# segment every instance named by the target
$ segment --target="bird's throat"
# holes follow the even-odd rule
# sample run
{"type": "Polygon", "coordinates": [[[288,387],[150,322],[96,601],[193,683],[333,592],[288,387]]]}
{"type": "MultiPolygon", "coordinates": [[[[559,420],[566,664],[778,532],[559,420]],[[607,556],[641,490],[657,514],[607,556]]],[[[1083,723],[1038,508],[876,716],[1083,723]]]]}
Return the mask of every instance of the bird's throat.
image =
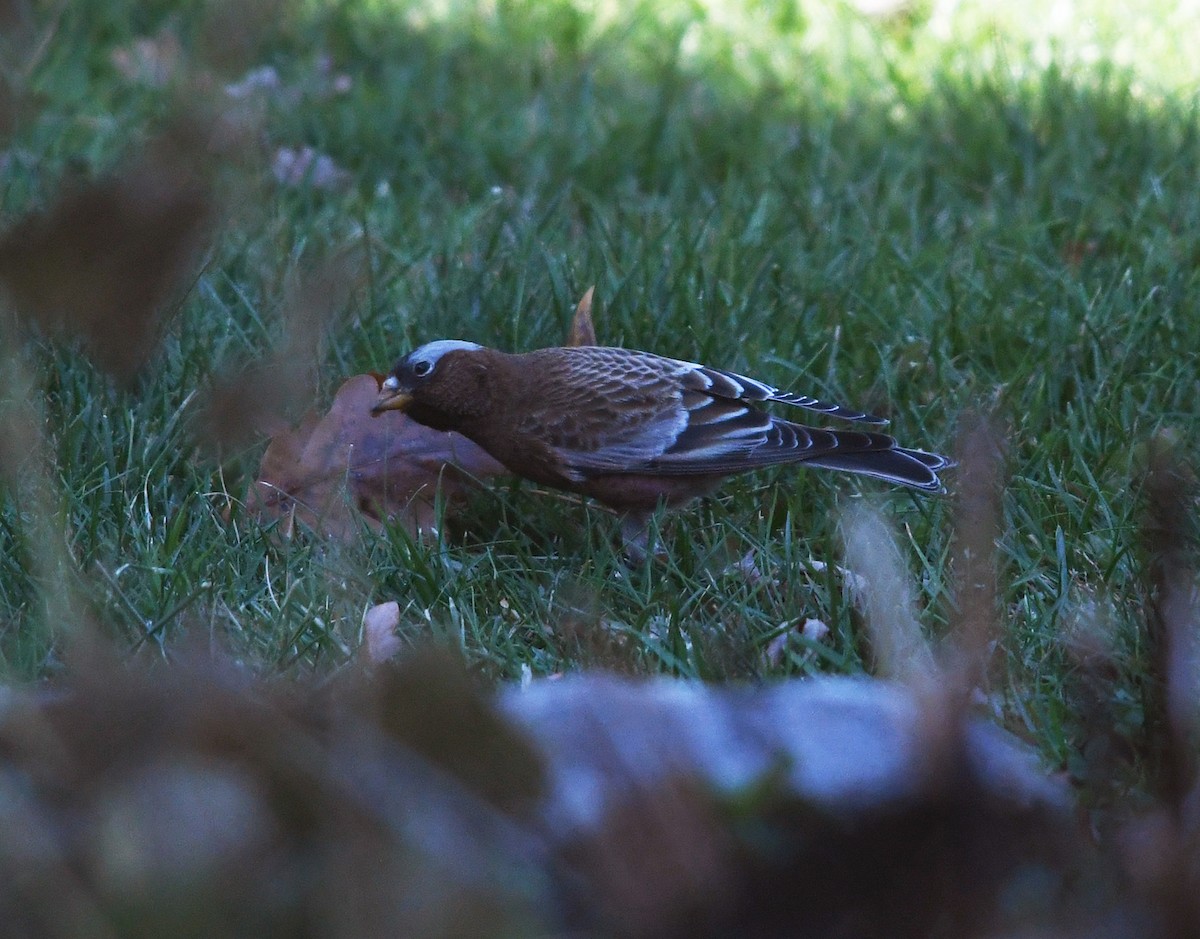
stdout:
{"type": "Polygon", "coordinates": [[[439,431],[448,431],[461,429],[462,421],[460,417],[453,416],[444,411],[419,402],[413,401],[406,410],[407,415],[418,423],[439,431]]]}

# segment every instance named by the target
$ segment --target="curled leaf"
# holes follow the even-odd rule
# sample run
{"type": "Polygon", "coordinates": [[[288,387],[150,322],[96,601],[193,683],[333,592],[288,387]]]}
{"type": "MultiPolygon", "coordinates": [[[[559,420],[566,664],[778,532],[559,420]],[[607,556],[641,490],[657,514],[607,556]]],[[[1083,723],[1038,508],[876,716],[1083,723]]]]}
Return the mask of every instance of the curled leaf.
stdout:
{"type": "Polygon", "coordinates": [[[597,337],[591,313],[592,303],[595,287],[591,286],[585,293],[578,303],[566,341],[565,346],[588,346],[597,345],[597,337]]]}
{"type": "Polygon", "coordinates": [[[347,538],[358,528],[357,512],[373,525],[386,519],[400,521],[413,532],[433,526],[434,504],[438,488],[447,499],[461,494],[472,479],[480,480],[503,473],[504,468],[475,444],[460,435],[431,430],[394,411],[372,417],[370,409],[380,390],[378,377],[359,374],[339,387],[329,411],[320,418],[310,417],[294,429],[275,436],[268,447],[251,494],[250,504],[265,516],[297,520],[332,537],[347,538]]]}

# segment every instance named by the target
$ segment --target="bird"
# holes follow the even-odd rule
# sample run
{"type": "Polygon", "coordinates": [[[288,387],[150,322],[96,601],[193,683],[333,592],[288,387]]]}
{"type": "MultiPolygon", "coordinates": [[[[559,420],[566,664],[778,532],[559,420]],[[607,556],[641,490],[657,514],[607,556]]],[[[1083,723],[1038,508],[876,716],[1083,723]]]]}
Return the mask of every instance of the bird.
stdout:
{"type": "Polygon", "coordinates": [[[659,507],[676,508],[713,491],[727,476],[779,464],[795,463],[864,475],[926,492],[942,491],[938,472],[953,463],[943,455],[900,446],[894,437],[873,429],[827,429],[786,420],[762,409],[768,403],[788,405],[869,428],[887,424],[886,420],[863,411],[775,387],[731,371],[627,348],[598,346],[549,347],[522,353],[508,353],[463,340],[442,339],[426,343],[398,359],[383,381],[372,414],[399,409],[419,423],[440,431],[457,431],[479,445],[514,474],[542,485],[589,496],[622,515],[621,534],[628,559],[644,559],[650,517],[659,507]]]}

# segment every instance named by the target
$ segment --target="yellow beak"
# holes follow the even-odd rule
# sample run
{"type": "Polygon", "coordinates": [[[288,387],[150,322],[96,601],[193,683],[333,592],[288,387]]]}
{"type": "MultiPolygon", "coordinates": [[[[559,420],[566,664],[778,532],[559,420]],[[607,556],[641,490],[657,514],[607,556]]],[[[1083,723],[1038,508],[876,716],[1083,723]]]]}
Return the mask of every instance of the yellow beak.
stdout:
{"type": "Polygon", "coordinates": [[[379,396],[371,409],[372,415],[377,415],[390,410],[405,410],[413,399],[412,395],[393,387],[389,387],[389,382],[384,382],[379,396]]]}

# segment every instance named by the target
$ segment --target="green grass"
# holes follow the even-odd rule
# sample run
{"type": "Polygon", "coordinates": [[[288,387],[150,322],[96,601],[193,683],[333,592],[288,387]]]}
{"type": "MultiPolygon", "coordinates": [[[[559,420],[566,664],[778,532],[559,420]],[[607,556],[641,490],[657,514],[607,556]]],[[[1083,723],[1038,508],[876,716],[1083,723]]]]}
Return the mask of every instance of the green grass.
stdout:
{"type": "MultiPolygon", "coordinates": [[[[21,348],[42,390],[66,541],[91,612],[131,654],[209,641],[266,670],[326,669],[354,653],[365,607],[397,598],[405,637],[457,644],[484,675],[508,679],[595,665],[713,679],[863,670],[862,625],[839,573],[838,506],[858,497],[855,481],[794,469],[742,477],[693,510],[662,521],[670,562],[627,572],[614,552],[616,524],[604,511],[503,483],[449,520],[442,543],[414,542],[398,530],[339,546],[303,537],[281,542],[239,507],[262,444],[216,463],[190,437],[197,390],[219,369],[269,351],[280,338],[290,282],[339,250],[366,250],[371,276],[321,351],[319,402],[348,374],[385,368],[397,353],[430,338],[458,336],[517,351],[560,342],[575,301],[594,282],[600,340],[708,362],[887,413],[904,443],[947,451],[968,408],[995,409],[1009,441],[1000,577],[1006,669],[994,687],[1011,726],[1028,728],[1053,758],[1066,761],[1074,740],[1062,630],[1087,602],[1112,611],[1132,729],[1145,656],[1136,631],[1145,597],[1136,544],[1143,445],[1161,428],[1174,428],[1187,456],[1196,457],[1200,286],[1200,124],[1194,90],[1200,71],[1175,4],[1077,4],[1087,23],[1075,29],[1023,2],[996,18],[981,4],[915,4],[888,18],[866,18],[839,4],[607,4],[600,13],[572,1],[440,4],[373,2],[281,5],[226,37],[217,6],[73,2],[33,27],[47,41],[8,50],[6,73],[20,100],[0,178],[0,211],[5,224],[51,202],[66,183],[119,168],[187,102],[204,110],[228,107],[221,87],[269,63],[295,94],[265,103],[246,146],[221,169],[226,219],[139,389],[117,391],[77,353],[38,339],[21,348]],[[125,79],[112,65],[112,52],[163,29],[181,39],[180,77],[160,88],[125,79]],[[336,192],[277,186],[268,169],[274,148],[309,144],[350,172],[349,187],[336,192]],[[763,651],[774,635],[813,616],[831,627],[819,645],[795,638],[774,665],[763,651]],[[317,66],[324,56],[352,81],[345,93],[331,93],[317,66]],[[765,577],[755,582],[730,567],[749,551],[765,577]]],[[[58,669],[65,623],[47,623],[29,559],[36,551],[19,486],[0,496],[0,668],[15,678],[58,669]]],[[[885,496],[917,581],[927,630],[940,637],[951,620],[951,499],[885,496]]]]}

